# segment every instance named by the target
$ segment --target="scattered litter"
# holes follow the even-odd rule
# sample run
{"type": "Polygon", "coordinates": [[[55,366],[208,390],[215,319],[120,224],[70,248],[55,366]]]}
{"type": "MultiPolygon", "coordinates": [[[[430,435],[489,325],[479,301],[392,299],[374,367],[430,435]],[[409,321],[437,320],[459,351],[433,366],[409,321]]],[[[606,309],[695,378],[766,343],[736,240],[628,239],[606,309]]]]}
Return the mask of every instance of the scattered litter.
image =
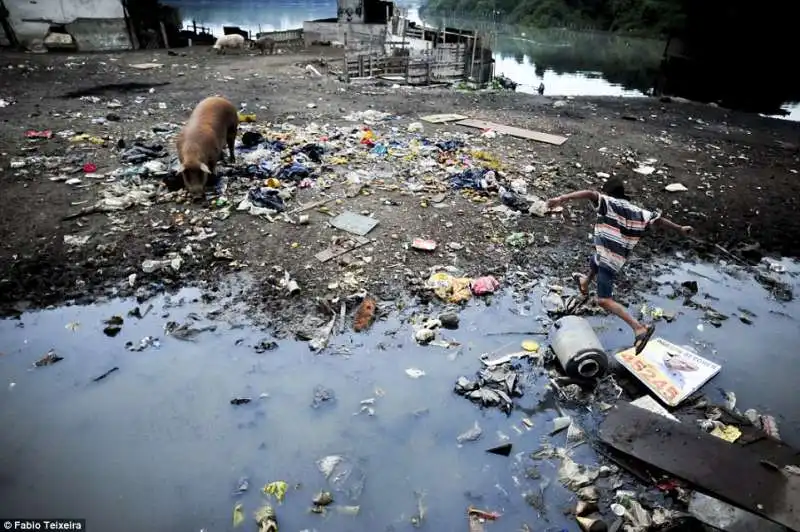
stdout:
{"type": "Polygon", "coordinates": [[[521,344],[522,349],[528,352],[538,352],[540,348],[539,343],[534,340],[524,340],[521,344]]]}
{"type": "Polygon", "coordinates": [[[102,374],[92,379],[93,382],[98,382],[104,379],[119,369],[120,368],[115,366],[110,369],[102,374]]]}
{"type": "Polygon", "coordinates": [[[233,513],[233,526],[236,527],[240,526],[244,521],[245,519],[243,511],[243,507],[241,503],[237,503],[234,508],[233,513]]]}
{"type": "Polygon", "coordinates": [[[655,173],[655,168],[651,166],[642,165],[632,170],[635,172],[642,175],[651,175],[654,171],[655,173]]]}
{"type": "Polygon", "coordinates": [[[558,417],[553,419],[553,428],[550,432],[550,435],[554,435],[559,432],[567,428],[571,425],[572,421],[571,417],[565,416],[561,416],[563,417],[558,417]]]}
{"type": "Polygon", "coordinates": [[[146,63],[130,64],[129,66],[132,68],[142,70],[148,70],[158,68],[162,68],[163,64],[152,62],[154,63],[146,63]]]}
{"type": "Polygon", "coordinates": [[[461,444],[478,440],[482,435],[483,431],[476,420],[473,426],[469,429],[462,433],[457,436],[457,442],[461,444]]]}
{"type": "Polygon", "coordinates": [[[688,188],[683,185],[684,184],[676,183],[672,183],[667,185],[666,184],[665,191],[670,192],[684,192],[688,191],[688,188]]]}
{"type": "Polygon", "coordinates": [[[156,348],[160,348],[160,343],[158,339],[152,336],[144,336],[137,345],[132,342],[126,342],[125,346],[128,350],[133,351],[139,352],[143,351],[149,347],[152,346],[156,348]]]}
{"type": "Polygon", "coordinates": [[[485,276],[473,280],[470,284],[470,286],[472,293],[478,296],[494,293],[499,288],[500,284],[493,276],[485,276]]]}
{"type": "Polygon", "coordinates": [[[558,476],[559,482],[570,490],[575,491],[591,484],[598,478],[598,472],[587,466],[575,463],[571,458],[564,456],[562,459],[561,465],[558,471],[558,476]]]}
{"type": "Polygon", "coordinates": [[[245,405],[243,404],[248,404],[253,400],[249,398],[235,398],[230,400],[230,404],[236,406],[245,405]]]}
{"type": "Polygon", "coordinates": [[[425,284],[426,288],[432,289],[439,299],[447,302],[456,304],[470,299],[472,294],[470,287],[472,279],[463,277],[456,277],[444,272],[439,272],[431,275],[425,284]]]}
{"type": "Polygon", "coordinates": [[[654,337],[648,343],[643,351],[637,356],[633,348],[617,353],[614,358],[643,383],[662,401],[669,406],[676,406],[706,383],[721,370],[721,366],[706,359],[682,347],[672,344],[661,338],[654,337]]]}
{"type": "Polygon", "coordinates": [[[433,240],[418,238],[412,240],[411,248],[424,251],[434,251],[437,247],[437,242],[433,240]]]}
{"type": "Polygon", "coordinates": [[[456,394],[465,396],[472,401],[486,407],[498,407],[505,412],[510,412],[513,405],[512,397],[522,397],[520,377],[507,363],[496,367],[481,369],[474,381],[463,376],[458,378],[455,384],[454,390],[456,394]]]}
{"type": "Polygon", "coordinates": [[[405,370],[405,372],[409,377],[416,379],[426,375],[426,374],[423,370],[415,368],[409,368],[405,370]]]}
{"type": "Polygon", "coordinates": [[[262,491],[265,495],[270,495],[276,498],[279,503],[282,503],[285,497],[288,487],[287,483],[284,481],[275,481],[269,483],[265,485],[262,491]]]}
{"type": "Polygon", "coordinates": [[[505,443],[500,445],[486,450],[487,453],[503,456],[509,456],[511,452],[512,448],[512,443],[505,443]]]}
{"type": "Polygon", "coordinates": [[[278,524],[274,510],[270,505],[265,505],[260,508],[253,514],[258,527],[258,532],[278,532],[278,524]]]}
{"type": "Polygon", "coordinates": [[[345,211],[330,221],[331,225],[337,228],[359,236],[363,236],[370,232],[379,222],[378,220],[349,211],[345,211]]]}
{"type": "Polygon", "coordinates": [[[314,389],[312,404],[312,408],[318,408],[324,403],[333,403],[336,399],[334,391],[321,385],[317,385],[314,389]]]}
{"type": "Polygon", "coordinates": [[[359,332],[367,330],[371,325],[374,320],[376,311],[377,303],[374,298],[366,297],[357,308],[353,322],[353,327],[354,331],[359,332]]]}
{"type": "Polygon", "coordinates": [[[106,326],[103,330],[104,334],[110,337],[114,337],[121,331],[124,321],[121,316],[116,315],[103,322],[106,326]]]}
{"type": "Polygon", "coordinates": [[[56,354],[55,350],[50,349],[44,356],[34,363],[34,367],[40,367],[52,365],[64,359],[64,358],[56,354]]]}

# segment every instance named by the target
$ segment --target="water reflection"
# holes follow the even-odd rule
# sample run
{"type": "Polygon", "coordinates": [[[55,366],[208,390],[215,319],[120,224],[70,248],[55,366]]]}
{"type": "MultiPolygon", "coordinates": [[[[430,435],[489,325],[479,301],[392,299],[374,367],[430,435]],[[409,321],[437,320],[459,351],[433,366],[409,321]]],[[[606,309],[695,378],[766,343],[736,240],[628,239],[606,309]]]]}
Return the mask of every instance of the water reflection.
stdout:
{"type": "MultiPolygon", "coordinates": [[[[524,31],[508,28],[509,33],[499,36],[494,46],[497,74],[504,74],[520,84],[520,92],[533,93],[541,80],[545,83],[547,96],[612,96],[635,97],[648,93],[655,83],[665,42],[659,40],[630,38],[594,32],[580,32],[565,30],[529,29],[524,31]]],[[[193,21],[208,28],[216,35],[222,34],[222,27],[226,25],[238,26],[252,32],[292,29],[302,27],[303,21],[336,16],[336,2],[332,0],[232,0],[225,2],[210,0],[167,0],[178,8],[187,26],[193,21]]],[[[784,118],[800,121],[800,105],[795,103],[782,106],[791,113],[784,118]]],[[[406,4],[410,20],[421,22],[417,4],[406,4]]],[[[465,21],[446,20],[448,24],[467,28],[478,24],[465,21]]],[[[439,20],[431,20],[432,25],[437,25],[439,20]]]]}

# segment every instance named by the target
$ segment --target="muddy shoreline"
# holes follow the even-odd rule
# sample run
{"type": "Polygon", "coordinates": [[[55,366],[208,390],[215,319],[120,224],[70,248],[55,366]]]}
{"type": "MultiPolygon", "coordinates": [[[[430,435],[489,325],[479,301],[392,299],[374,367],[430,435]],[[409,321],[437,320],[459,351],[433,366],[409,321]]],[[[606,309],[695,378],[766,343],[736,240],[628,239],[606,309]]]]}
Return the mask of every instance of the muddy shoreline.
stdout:
{"type": "MultiPolygon", "coordinates": [[[[561,147],[503,136],[483,138],[480,131],[451,124],[424,124],[424,136],[442,140],[458,134],[500,163],[499,176],[524,181],[528,192],[542,198],[599,184],[606,173],[626,178],[635,202],[660,210],[679,223],[694,225],[697,242],[658,232],[642,242],[618,290],[630,295],[632,285],[647,290],[648,277],[660,257],[681,252],[686,258],[721,254],[717,243],[743,260],[757,260],[764,254],[798,257],[800,226],[797,216],[800,125],[702,105],[653,99],[574,98],[486,92],[459,92],[451,89],[394,87],[388,82],[360,81],[345,85],[327,71],[339,69],[340,59],[329,50],[311,50],[298,55],[221,57],[197,47],[172,56],[161,50],[119,54],[54,55],[0,54],[0,98],[13,103],[0,109],[0,189],[5,200],[0,218],[4,233],[0,247],[0,304],[5,314],[72,301],[86,302],[107,296],[135,295],[143,300],[162,291],[194,284],[240,297],[277,326],[319,309],[319,302],[364,291],[383,301],[409,293],[431,296],[419,287],[435,265],[455,265],[471,277],[493,274],[508,286],[524,287],[518,275],[566,281],[570,272],[585,267],[592,210],[576,203],[556,216],[503,219],[490,209],[501,204],[497,194],[468,194],[452,188],[443,167],[429,168],[418,191],[402,185],[416,164],[411,159],[387,160],[354,153],[350,160],[322,163],[326,185],[295,189],[286,210],[331,198],[328,213],[310,208],[308,225],[269,220],[233,209],[228,217],[215,216],[214,204],[188,205],[177,192],[148,206],[61,220],[98,197],[110,183],[75,172],[82,182],[74,186],[49,179],[69,168],[92,163],[95,173],[105,177],[121,166],[118,140],[130,142],[139,135],[174,152],[173,134],[200,98],[220,93],[258,116],[247,128],[270,135],[289,123],[306,136],[314,123],[320,137],[333,127],[360,127],[342,116],[372,109],[400,117],[372,127],[389,143],[425,114],[453,113],[570,137],[561,147]],[[322,263],[314,256],[345,234],[329,225],[332,215],[347,211],[372,214],[380,223],[367,236],[371,242],[345,256],[322,263]],[[351,198],[346,193],[346,173],[356,167],[380,175],[351,198]],[[144,260],[161,260],[187,248],[192,248],[177,270],[142,271],[144,260]],[[435,239],[439,248],[427,254],[410,248],[413,238],[435,239]],[[521,249],[507,244],[506,237],[517,231],[534,235],[521,249]],[[287,271],[302,289],[299,295],[289,297],[281,281],[287,271]],[[103,143],[73,142],[64,132],[101,139],[103,143]],[[27,131],[53,131],[52,138],[26,138],[27,131]],[[82,245],[67,245],[64,235],[90,238],[82,245]],[[142,71],[129,65],[154,61],[163,66],[142,71]],[[668,183],[683,183],[686,192],[665,192],[668,183]],[[64,96],[73,90],[100,100],[64,96]],[[648,176],[635,172],[645,164],[654,168],[648,176]],[[434,205],[431,197],[443,195],[444,207],[434,205]],[[62,157],[56,163],[34,157],[62,157]],[[322,76],[305,67],[312,63],[322,76]]],[[[246,190],[240,180],[234,192],[246,190]]]]}

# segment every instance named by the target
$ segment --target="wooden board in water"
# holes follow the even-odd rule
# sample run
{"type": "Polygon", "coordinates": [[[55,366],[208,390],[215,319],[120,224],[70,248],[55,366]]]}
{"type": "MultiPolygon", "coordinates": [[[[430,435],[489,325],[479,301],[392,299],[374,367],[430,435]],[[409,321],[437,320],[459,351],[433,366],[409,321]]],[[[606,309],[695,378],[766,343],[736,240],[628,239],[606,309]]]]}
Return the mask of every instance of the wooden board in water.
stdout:
{"type": "Polygon", "coordinates": [[[764,465],[759,455],[704,432],[694,426],[676,422],[644,409],[625,403],[617,403],[600,426],[600,440],[611,447],[692,484],[700,491],[711,494],[724,501],[776,522],[796,531],[800,531],[800,476],[773,469],[764,465]]]}

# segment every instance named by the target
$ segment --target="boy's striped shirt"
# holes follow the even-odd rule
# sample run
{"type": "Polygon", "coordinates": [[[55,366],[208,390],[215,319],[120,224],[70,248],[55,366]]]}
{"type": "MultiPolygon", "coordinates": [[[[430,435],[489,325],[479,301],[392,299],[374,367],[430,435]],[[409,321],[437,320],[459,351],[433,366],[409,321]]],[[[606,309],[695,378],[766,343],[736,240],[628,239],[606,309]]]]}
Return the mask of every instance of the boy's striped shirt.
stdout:
{"type": "Polygon", "coordinates": [[[661,213],[642,209],[624,200],[600,194],[597,209],[597,222],[594,229],[594,241],[599,263],[615,272],[619,271],[627,260],[630,254],[649,226],[661,217],[661,213]]]}

